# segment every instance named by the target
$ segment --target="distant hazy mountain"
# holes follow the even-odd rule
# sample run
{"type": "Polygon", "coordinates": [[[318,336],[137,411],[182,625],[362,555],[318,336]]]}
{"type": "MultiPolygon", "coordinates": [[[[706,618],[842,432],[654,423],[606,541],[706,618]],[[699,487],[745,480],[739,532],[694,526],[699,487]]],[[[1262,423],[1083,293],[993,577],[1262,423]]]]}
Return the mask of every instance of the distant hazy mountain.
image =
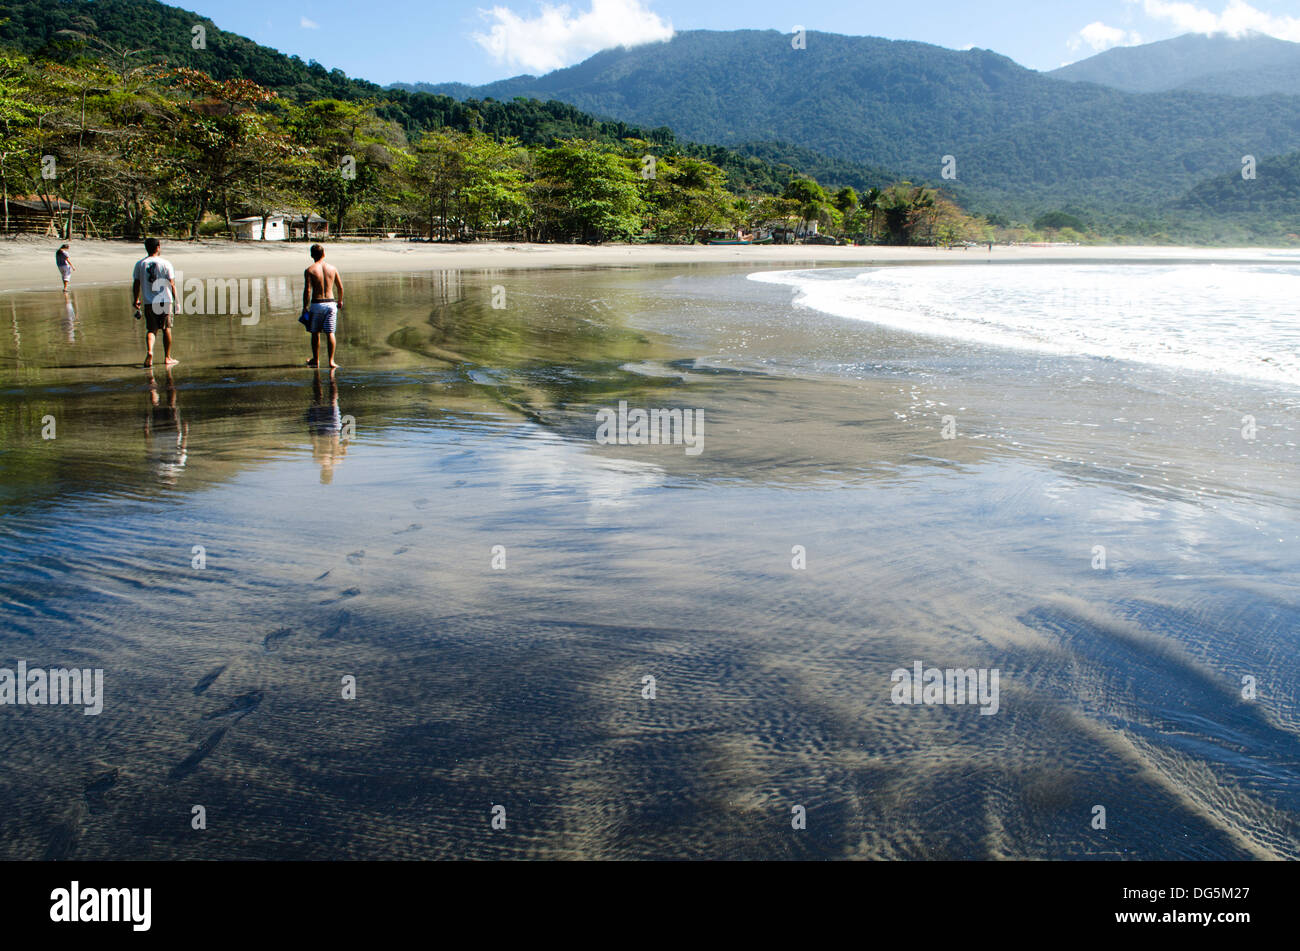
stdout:
{"type": "MultiPolygon", "coordinates": [[[[1300,122],[1300,96],[1236,97],[1183,90],[1144,95],[1060,79],[1031,70],[988,50],[955,51],[920,43],[809,32],[805,49],[793,49],[790,36],[774,31],[688,31],[668,42],[602,52],[579,64],[538,77],[522,76],[483,86],[416,86],[455,97],[559,99],[589,112],[649,126],[665,125],[690,138],[733,145],[781,140],[846,160],[898,169],[917,180],[938,181],[944,155],[956,158],[957,182],[977,207],[1024,208],[1072,202],[1111,208],[1154,207],[1179,198],[1196,183],[1240,167],[1241,156],[1281,154],[1294,150],[1300,122]]],[[[1275,41],[1249,41],[1249,49],[1276,49],[1275,41]]]]}
{"type": "Polygon", "coordinates": [[[1051,71],[1048,75],[1071,81],[1090,82],[1134,92],[1159,92],[1180,89],[1248,96],[1271,93],[1300,94],[1300,44],[1256,33],[1236,38],[1221,34],[1213,35],[1189,34],[1163,41],[1139,46],[1114,48],[1079,62],[1051,71]]]}

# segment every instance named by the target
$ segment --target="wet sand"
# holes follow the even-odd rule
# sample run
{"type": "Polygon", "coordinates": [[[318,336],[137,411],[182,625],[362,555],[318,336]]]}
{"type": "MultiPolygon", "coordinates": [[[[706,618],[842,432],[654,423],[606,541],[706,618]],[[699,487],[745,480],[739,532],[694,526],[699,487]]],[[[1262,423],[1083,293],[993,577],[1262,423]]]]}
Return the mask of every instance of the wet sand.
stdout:
{"type": "Polygon", "coordinates": [[[8,294],[3,302],[0,628],[6,662],[104,667],[105,711],[9,706],[0,711],[0,828],[6,858],[318,858],[527,857],[1247,859],[1300,857],[1300,689],[1295,642],[1300,511],[1294,477],[1300,401],[1292,394],[1098,361],[965,349],[793,309],[780,289],[744,281],[744,267],[357,275],[334,378],[298,367],[306,348],[290,289],[270,286],[262,321],[197,317],[178,331],[180,368],[136,370],[137,336],[116,289],[77,289],[71,320],[58,294],[8,294]],[[914,663],[1001,670],[1000,710],[893,704],[890,672],[914,663]],[[595,411],[619,404],[701,409],[705,448],[596,444],[595,411]],[[1247,408],[1270,425],[1247,445],[1235,433],[1247,408]],[[1246,674],[1261,685],[1257,702],[1239,695],[1246,674]],[[208,829],[191,829],[193,805],[206,806],[208,829]],[[56,440],[39,438],[47,414],[59,422],[56,440]],[[492,287],[505,286],[508,307],[492,307],[492,287]],[[505,807],[506,829],[492,829],[493,806],[505,807]]]}
{"type": "MultiPolygon", "coordinates": [[[[763,265],[910,263],[972,263],[977,261],[1210,260],[1257,257],[1262,251],[1160,247],[1009,247],[953,249],[795,245],[784,246],[584,245],[505,243],[443,244],[387,240],[368,242],[326,242],[328,259],[345,272],[393,272],[418,273],[441,269],[495,269],[615,267],[733,263],[763,265]]],[[[188,276],[231,277],[286,275],[300,278],[309,261],[307,244],[278,242],[180,241],[166,241],[163,254],[188,276]]],[[[0,243],[0,291],[62,287],[52,259],[60,240],[27,237],[0,243]]],[[[145,253],[136,242],[73,239],[70,254],[75,267],[72,287],[128,281],[133,264],[145,253]]],[[[1277,254],[1300,254],[1295,248],[1277,254]]]]}

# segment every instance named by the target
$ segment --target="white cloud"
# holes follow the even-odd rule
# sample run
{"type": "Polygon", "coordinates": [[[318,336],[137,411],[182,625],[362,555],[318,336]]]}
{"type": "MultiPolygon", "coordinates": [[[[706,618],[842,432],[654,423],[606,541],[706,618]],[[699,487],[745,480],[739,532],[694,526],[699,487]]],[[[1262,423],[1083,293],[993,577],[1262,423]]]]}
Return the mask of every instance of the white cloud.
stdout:
{"type": "Polygon", "coordinates": [[[598,51],[617,46],[632,46],[671,39],[674,34],[672,25],[645,7],[644,0],[591,0],[590,10],[573,13],[567,4],[553,6],[541,2],[539,14],[531,18],[522,17],[507,7],[498,6],[480,13],[492,23],[488,32],[472,34],[473,39],[498,61],[539,73],[570,65],[598,51]]]}
{"type": "Polygon", "coordinates": [[[1144,13],[1150,18],[1167,22],[1183,33],[1225,33],[1232,36],[1239,36],[1254,31],[1286,40],[1300,42],[1300,17],[1279,16],[1259,10],[1245,0],[1230,0],[1219,14],[1194,3],[1177,0],[1129,0],[1130,3],[1141,4],[1144,13]]]}
{"type": "Polygon", "coordinates": [[[300,27],[306,29],[318,29],[320,25],[304,16],[300,20],[300,27]]]}
{"type": "Polygon", "coordinates": [[[1068,41],[1069,49],[1078,50],[1086,46],[1097,52],[1120,46],[1138,45],[1143,41],[1137,33],[1110,26],[1100,21],[1096,21],[1087,25],[1068,41]]]}

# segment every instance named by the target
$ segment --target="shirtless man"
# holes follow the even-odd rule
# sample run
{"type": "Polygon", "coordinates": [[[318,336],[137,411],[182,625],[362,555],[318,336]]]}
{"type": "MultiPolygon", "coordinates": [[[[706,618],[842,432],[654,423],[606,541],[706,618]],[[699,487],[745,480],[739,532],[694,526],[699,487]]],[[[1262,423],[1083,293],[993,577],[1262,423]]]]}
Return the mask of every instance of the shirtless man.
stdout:
{"type": "Polygon", "coordinates": [[[324,249],[318,244],[312,244],[310,253],[314,263],[304,271],[305,283],[303,297],[303,310],[310,320],[309,329],[312,335],[312,356],[306,365],[310,367],[319,367],[319,334],[327,334],[329,366],[333,370],[339,366],[335,361],[337,311],[343,304],[344,289],[341,276],[336,268],[323,261],[324,249]]]}

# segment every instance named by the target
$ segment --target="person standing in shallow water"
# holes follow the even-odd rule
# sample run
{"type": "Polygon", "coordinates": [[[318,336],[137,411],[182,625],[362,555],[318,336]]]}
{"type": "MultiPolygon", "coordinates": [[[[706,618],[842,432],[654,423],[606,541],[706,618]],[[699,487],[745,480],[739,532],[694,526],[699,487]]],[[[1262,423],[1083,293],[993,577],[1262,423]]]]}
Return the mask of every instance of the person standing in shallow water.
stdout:
{"type": "Polygon", "coordinates": [[[160,255],[160,240],[150,237],[144,242],[147,256],[136,263],[133,273],[133,288],[132,292],[137,319],[141,316],[142,298],[144,303],[143,311],[146,324],[146,356],[143,366],[148,367],[153,366],[153,348],[156,334],[161,333],[163,338],[165,365],[171,366],[179,362],[171,358],[173,315],[174,303],[176,299],[175,271],[171,263],[160,255]]]}
{"type": "Polygon", "coordinates": [[[344,288],[341,276],[336,268],[323,261],[324,249],[320,244],[313,244],[309,250],[314,263],[304,271],[305,283],[303,297],[303,311],[309,318],[309,327],[312,337],[312,357],[306,362],[309,367],[319,367],[319,335],[324,332],[327,336],[329,368],[336,369],[339,365],[335,362],[336,344],[336,326],[338,309],[343,305],[344,288]]]}
{"type": "Polygon", "coordinates": [[[70,245],[66,243],[56,250],[56,264],[61,275],[63,283],[63,289],[65,293],[68,291],[71,273],[76,269],[71,263],[68,253],[70,245]]]}

